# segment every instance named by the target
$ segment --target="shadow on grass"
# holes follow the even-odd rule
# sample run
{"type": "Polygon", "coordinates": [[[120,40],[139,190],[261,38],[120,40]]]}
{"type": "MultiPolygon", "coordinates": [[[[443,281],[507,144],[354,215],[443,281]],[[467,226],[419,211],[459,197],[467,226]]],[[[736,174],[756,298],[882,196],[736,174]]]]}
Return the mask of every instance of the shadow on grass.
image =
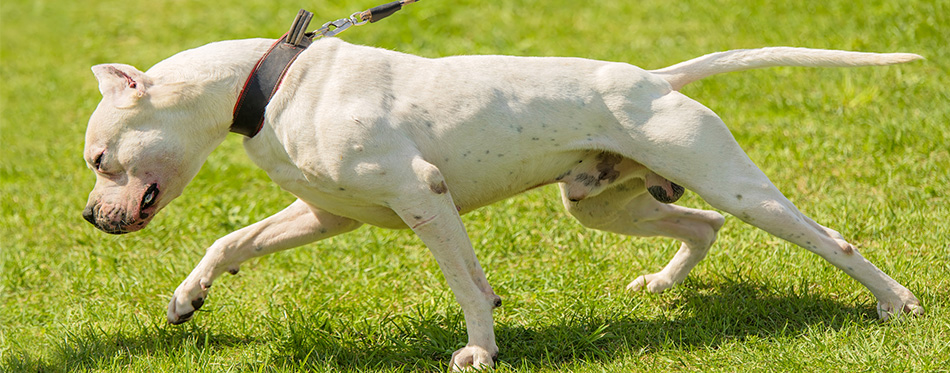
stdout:
{"type": "Polygon", "coordinates": [[[501,360],[515,367],[553,367],[578,361],[599,361],[607,363],[617,358],[618,353],[648,355],[659,351],[672,350],[690,351],[695,348],[714,349],[724,344],[753,338],[763,340],[801,336],[811,330],[839,330],[846,325],[877,323],[872,307],[850,306],[822,295],[789,289],[780,291],[752,282],[726,282],[713,284],[689,281],[686,288],[675,289],[673,293],[654,297],[646,302],[661,302],[665,314],[651,318],[639,318],[634,311],[618,315],[603,314],[594,309],[576,312],[561,323],[538,328],[513,325],[503,325],[497,333],[500,340],[508,343],[501,360]]]}
{"type": "Polygon", "coordinates": [[[70,331],[53,343],[52,350],[47,352],[46,356],[36,356],[42,351],[28,351],[14,347],[6,352],[4,359],[0,363],[0,372],[64,372],[95,370],[113,368],[117,371],[122,371],[131,364],[133,360],[142,360],[156,357],[178,355],[197,355],[208,354],[225,347],[246,345],[255,342],[254,338],[230,335],[226,331],[204,330],[193,325],[177,328],[162,324],[138,325],[135,330],[113,332],[86,326],[76,331],[70,331]]]}
{"type": "MultiPolygon", "coordinates": [[[[231,368],[243,371],[257,371],[264,368],[327,370],[445,371],[449,356],[467,340],[461,313],[416,308],[415,314],[388,317],[352,324],[342,324],[331,311],[287,310],[278,318],[266,319],[260,334],[253,337],[231,335],[211,327],[173,327],[158,325],[142,327],[135,333],[111,333],[98,330],[87,330],[66,336],[48,361],[39,361],[22,352],[10,353],[3,363],[15,371],[46,371],[128,367],[133,358],[167,357],[172,367],[186,353],[200,365],[201,355],[213,355],[214,350],[258,344],[267,358],[235,363],[231,368]]],[[[762,339],[798,336],[812,328],[837,330],[846,324],[876,322],[871,307],[852,307],[821,295],[790,289],[779,291],[759,284],[727,281],[712,283],[691,281],[674,292],[648,300],[662,302],[666,315],[653,318],[638,318],[635,313],[612,314],[594,304],[585,309],[568,308],[555,324],[528,327],[503,323],[496,325],[496,335],[501,350],[500,363],[520,368],[545,367],[549,369],[579,361],[607,363],[624,354],[646,354],[667,350],[687,350],[694,347],[714,348],[730,341],[741,341],[753,336],[762,339]]]]}

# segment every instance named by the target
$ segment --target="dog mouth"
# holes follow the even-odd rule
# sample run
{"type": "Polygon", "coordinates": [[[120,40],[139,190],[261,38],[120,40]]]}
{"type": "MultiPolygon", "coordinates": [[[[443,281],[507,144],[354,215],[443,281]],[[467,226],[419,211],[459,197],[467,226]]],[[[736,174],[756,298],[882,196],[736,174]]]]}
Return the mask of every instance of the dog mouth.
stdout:
{"type": "Polygon", "coordinates": [[[83,211],[83,218],[100,230],[110,234],[123,234],[133,232],[141,229],[150,222],[151,218],[157,210],[157,203],[161,192],[156,182],[148,185],[139,202],[139,206],[137,215],[126,209],[121,209],[114,206],[106,205],[105,206],[99,203],[89,205],[83,211]]]}

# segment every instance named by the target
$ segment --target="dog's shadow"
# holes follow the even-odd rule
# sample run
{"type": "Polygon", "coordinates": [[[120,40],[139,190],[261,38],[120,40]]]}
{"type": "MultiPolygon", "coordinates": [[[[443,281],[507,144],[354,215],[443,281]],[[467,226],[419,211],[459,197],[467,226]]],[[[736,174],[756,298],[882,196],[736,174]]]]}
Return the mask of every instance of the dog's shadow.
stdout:
{"type": "MultiPolygon", "coordinates": [[[[635,311],[618,314],[592,304],[581,310],[565,310],[567,316],[549,325],[528,326],[499,321],[495,329],[501,352],[498,363],[522,368],[543,367],[550,368],[579,361],[610,362],[620,356],[632,354],[650,354],[665,350],[687,350],[694,347],[710,348],[751,338],[765,339],[797,337],[816,327],[820,330],[837,330],[848,323],[876,324],[871,305],[853,306],[807,291],[808,286],[779,290],[755,283],[732,281],[707,283],[688,279],[687,284],[672,293],[643,299],[640,303],[661,302],[665,316],[640,319],[635,311]]],[[[450,354],[467,340],[461,313],[418,310],[415,316],[394,316],[358,325],[343,325],[335,321],[331,313],[296,309],[280,319],[268,320],[268,329],[255,336],[236,336],[209,324],[191,323],[184,327],[172,327],[160,323],[139,327],[138,332],[111,333],[98,330],[86,330],[70,334],[56,348],[47,362],[10,350],[3,363],[8,367],[39,371],[106,368],[120,366],[144,356],[170,356],[168,360],[187,358],[200,365],[213,360],[214,351],[257,344],[264,359],[245,359],[240,363],[222,363],[242,372],[272,367],[354,370],[445,371],[450,354]]]]}
{"type": "Polygon", "coordinates": [[[663,309],[663,315],[646,318],[638,317],[636,312],[628,312],[623,315],[598,314],[595,309],[566,319],[561,323],[539,328],[505,325],[498,328],[499,339],[518,346],[504,350],[503,360],[514,366],[550,366],[554,364],[566,364],[576,361],[599,361],[607,363],[623,355],[648,355],[666,350],[716,349],[727,343],[784,338],[794,338],[808,334],[809,330],[838,330],[850,323],[878,325],[872,305],[850,305],[807,290],[808,286],[778,290],[758,283],[726,281],[712,284],[688,280],[685,288],[674,290],[674,294],[651,296],[641,302],[663,309]]]}

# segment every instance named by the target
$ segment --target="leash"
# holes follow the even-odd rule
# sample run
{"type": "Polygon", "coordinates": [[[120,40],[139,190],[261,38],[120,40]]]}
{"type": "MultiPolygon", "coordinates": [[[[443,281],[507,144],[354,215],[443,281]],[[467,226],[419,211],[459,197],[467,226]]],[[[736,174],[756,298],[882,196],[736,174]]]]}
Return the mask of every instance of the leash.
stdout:
{"type": "Polygon", "coordinates": [[[266,107],[270,100],[276,92],[285,74],[298,55],[311,45],[314,39],[334,36],[352,27],[376,22],[385,18],[402,9],[404,5],[414,3],[419,0],[399,0],[354,13],[348,17],[325,23],[318,30],[311,32],[306,31],[313,16],[311,12],[300,9],[288,32],[278,39],[258,61],[245,83],[233,111],[233,120],[229,131],[252,138],[259,132],[262,126],[266,107]]]}
{"type": "Polygon", "coordinates": [[[360,26],[368,23],[374,23],[385,18],[402,9],[402,6],[416,2],[419,0],[402,0],[392,2],[371,8],[362,12],[358,12],[354,13],[349,17],[326,23],[319,29],[312,34],[323,36],[333,36],[340,33],[353,26],[360,26]]]}

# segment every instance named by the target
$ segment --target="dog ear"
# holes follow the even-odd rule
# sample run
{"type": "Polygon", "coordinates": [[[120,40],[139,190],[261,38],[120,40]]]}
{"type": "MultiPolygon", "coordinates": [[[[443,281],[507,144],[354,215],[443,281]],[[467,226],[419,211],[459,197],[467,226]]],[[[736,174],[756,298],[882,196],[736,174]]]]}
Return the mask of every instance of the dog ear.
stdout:
{"type": "Polygon", "coordinates": [[[99,89],[105,99],[110,99],[116,107],[122,108],[134,105],[138,100],[146,95],[148,87],[152,84],[150,79],[142,72],[130,65],[118,64],[103,64],[94,66],[93,65],[92,70],[99,82],[99,89]]]}

